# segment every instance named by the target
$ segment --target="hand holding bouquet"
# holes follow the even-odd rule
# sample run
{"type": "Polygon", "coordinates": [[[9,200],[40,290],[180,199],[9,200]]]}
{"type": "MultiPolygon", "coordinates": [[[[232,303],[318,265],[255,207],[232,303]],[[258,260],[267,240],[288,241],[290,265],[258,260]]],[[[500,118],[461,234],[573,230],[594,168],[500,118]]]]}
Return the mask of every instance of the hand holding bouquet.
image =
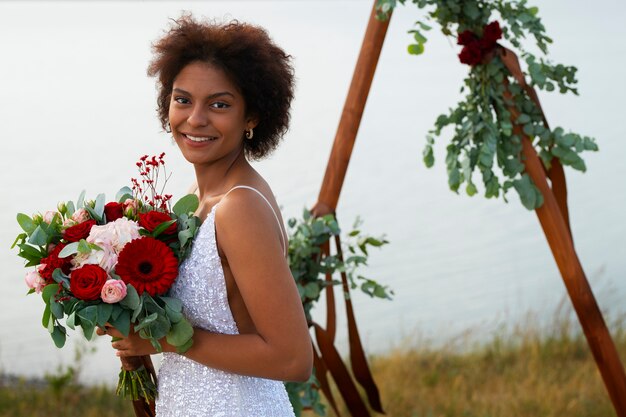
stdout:
{"type": "MultiPolygon", "coordinates": [[[[96,327],[114,326],[126,337],[132,329],[143,338],[149,340],[157,351],[163,351],[159,340],[164,338],[180,352],[186,351],[192,344],[193,326],[182,316],[182,302],[166,295],[177,277],[179,265],[188,253],[200,223],[194,213],[198,206],[198,198],[194,195],[186,195],[170,209],[171,195],[165,195],[156,188],[160,172],[164,167],[163,154],[150,158],[143,156],[137,164],[142,180],[132,179],[132,188],[124,187],[117,194],[115,200],[107,203],[104,194],[98,195],[94,201],[84,201],[84,191],[76,202],[59,203],[56,211],[50,211],[32,217],[21,213],[17,215],[17,220],[24,232],[17,236],[13,246],[19,248],[18,255],[27,260],[26,267],[35,267],[26,274],[25,282],[31,291],[41,294],[45,305],[42,321],[43,326],[48,329],[56,346],[63,347],[67,336],[66,326],[72,329],[80,326],[88,340],[92,339],[96,327]],[[60,322],[65,318],[65,326],[60,322]]],[[[153,400],[157,389],[143,365],[136,369],[124,361],[117,393],[135,400],[141,397],[148,401],[153,400]]]]}

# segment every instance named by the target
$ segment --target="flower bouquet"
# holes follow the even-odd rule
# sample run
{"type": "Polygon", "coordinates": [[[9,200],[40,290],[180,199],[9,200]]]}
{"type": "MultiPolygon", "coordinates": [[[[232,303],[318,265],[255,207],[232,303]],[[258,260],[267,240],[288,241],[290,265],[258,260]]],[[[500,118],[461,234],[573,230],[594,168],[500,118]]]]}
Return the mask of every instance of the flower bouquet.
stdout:
{"type": "MultiPolygon", "coordinates": [[[[158,352],[163,350],[158,340],[164,338],[180,352],[186,351],[192,344],[193,326],[182,316],[182,302],[166,295],[178,275],[178,266],[187,255],[200,223],[199,218],[193,215],[199,204],[196,195],[188,195],[182,198],[170,209],[171,196],[156,189],[161,169],[166,172],[162,155],[155,157],[143,156],[137,163],[142,180],[132,179],[132,188],[124,187],[118,192],[114,201],[106,202],[105,194],[98,195],[94,201],[85,201],[84,190],[75,204],[71,201],[59,203],[57,210],[29,216],[21,213],[17,215],[17,220],[24,232],[18,235],[13,245],[19,248],[19,256],[26,259],[26,268],[34,267],[24,277],[30,293],[40,293],[45,304],[42,322],[58,348],[64,347],[67,335],[66,326],[72,329],[80,327],[89,341],[93,337],[95,326],[111,325],[127,336],[132,331],[149,340],[158,352]],[[65,318],[65,326],[60,322],[65,318]]],[[[141,357],[123,359],[117,391],[118,395],[135,400],[142,398],[148,403],[155,399],[156,389],[153,370],[146,368],[141,357]]]]}

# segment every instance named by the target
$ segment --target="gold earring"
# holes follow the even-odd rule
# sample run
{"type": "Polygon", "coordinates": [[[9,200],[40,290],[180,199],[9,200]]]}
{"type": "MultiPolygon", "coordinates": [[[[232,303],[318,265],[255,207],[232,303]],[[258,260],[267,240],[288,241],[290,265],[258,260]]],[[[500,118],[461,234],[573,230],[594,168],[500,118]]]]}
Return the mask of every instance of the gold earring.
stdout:
{"type": "Polygon", "coordinates": [[[253,130],[251,127],[250,129],[245,131],[245,135],[247,139],[252,139],[253,137],[253,130]]]}

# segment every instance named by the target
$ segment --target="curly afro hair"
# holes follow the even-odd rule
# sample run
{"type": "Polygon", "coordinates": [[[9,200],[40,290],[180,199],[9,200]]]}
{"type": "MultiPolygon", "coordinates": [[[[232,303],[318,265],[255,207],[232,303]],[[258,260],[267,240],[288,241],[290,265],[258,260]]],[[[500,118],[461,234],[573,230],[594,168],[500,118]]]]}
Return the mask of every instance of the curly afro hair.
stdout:
{"type": "Polygon", "coordinates": [[[148,76],[158,76],[157,86],[158,92],[158,114],[162,126],[166,131],[169,122],[168,117],[172,88],[176,77],[185,66],[195,61],[205,62],[225,71],[240,90],[246,103],[247,114],[258,117],[259,122],[254,131],[253,140],[244,140],[244,150],[247,160],[259,160],[270,154],[276,147],[288,128],[290,117],[289,113],[294,93],[294,73],[290,57],[281,48],[274,44],[265,30],[256,26],[235,21],[222,24],[196,21],[191,15],[185,14],[175,21],[163,37],[153,44],[154,57],[149,66],[148,76]]]}

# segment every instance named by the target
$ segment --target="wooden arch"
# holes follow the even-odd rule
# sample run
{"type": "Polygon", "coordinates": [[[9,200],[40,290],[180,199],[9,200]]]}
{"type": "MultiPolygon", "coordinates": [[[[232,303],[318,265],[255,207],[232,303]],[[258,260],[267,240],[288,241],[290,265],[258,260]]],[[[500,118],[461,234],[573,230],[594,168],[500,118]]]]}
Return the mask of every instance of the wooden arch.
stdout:
{"type": "MultiPolygon", "coordinates": [[[[557,158],[552,161],[552,169],[546,171],[534,148],[530,139],[515,122],[520,111],[513,107],[509,107],[514,130],[522,139],[525,170],[542,193],[544,200],[543,206],[535,210],[598,368],[618,417],[626,417],[626,374],[574,247],[569,225],[565,179],[563,169],[557,158]]],[[[335,212],[356,137],[391,15],[383,22],[376,18],[376,0],[374,4],[337,131],[317,201],[312,210],[316,217],[335,212]]],[[[330,393],[326,376],[327,370],[332,374],[351,414],[358,417],[370,415],[354,387],[354,383],[347,373],[333,346],[325,346],[334,340],[335,327],[332,285],[327,290],[327,326],[325,330],[315,323],[316,336],[321,355],[316,358],[316,372],[322,389],[332,407],[336,410],[335,402],[330,393]]],[[[355,378],[365,389],[371,408],[383,413],[376,387],[367,368],[355,324],[352,307],[347,299],[347,308],[351,359],[355,378]]],[[[527,85],[515,54],[506,48],[498,47],[496,53],[511,74],[541,110],[536,93],[532,87],[527,85]]],[[[341,256],[340,245],[337,240],[336,249],[341,256]]],[[[544,122],[547,128],[547,122],[544,115],[544,122]]]]}

